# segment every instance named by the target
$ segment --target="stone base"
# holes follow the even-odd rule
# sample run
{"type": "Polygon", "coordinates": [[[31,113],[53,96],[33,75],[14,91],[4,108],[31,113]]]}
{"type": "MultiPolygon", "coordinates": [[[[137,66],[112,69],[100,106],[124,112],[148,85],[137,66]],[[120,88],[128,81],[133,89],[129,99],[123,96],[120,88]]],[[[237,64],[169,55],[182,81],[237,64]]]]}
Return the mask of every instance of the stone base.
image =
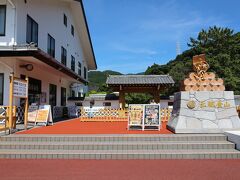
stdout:
{"type": "Polygon", "coordinates": [[[189,92],[187,91],[175,93],[174,99],[174,103],[172,115],[168,123],[167,128],[175,133],[221,133],[228,130],[240,130],[240,120],[237,113],[234,99],[234,95],[232,91],[193,91],[189,92]]]}

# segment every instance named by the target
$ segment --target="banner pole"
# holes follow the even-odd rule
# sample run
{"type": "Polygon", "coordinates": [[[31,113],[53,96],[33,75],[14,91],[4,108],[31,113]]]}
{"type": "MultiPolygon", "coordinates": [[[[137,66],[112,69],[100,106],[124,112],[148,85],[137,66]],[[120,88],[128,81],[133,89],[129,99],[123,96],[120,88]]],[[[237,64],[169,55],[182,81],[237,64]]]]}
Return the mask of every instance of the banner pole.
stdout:
{"type": "Polygon", "coordinates": [[[13,92],[14,74],[13,71],[10,75],[10,81],[9,96],[9,130],[10,134],[12,133],[12,129],[13,117],[13,92]]]}
{"type": "MultiPolygon", "coordinates": [[[[25,105],[24,120],[24,126],[25,130],[27,130],[28,122],[28,105],[29,107],[28,103],[29,105],[28,100],[28,92],[25,100],[25,105]]],[[[29,79],[27,76],[25,79],[27,83],[27,92],[28,90],[29,79]]]]}

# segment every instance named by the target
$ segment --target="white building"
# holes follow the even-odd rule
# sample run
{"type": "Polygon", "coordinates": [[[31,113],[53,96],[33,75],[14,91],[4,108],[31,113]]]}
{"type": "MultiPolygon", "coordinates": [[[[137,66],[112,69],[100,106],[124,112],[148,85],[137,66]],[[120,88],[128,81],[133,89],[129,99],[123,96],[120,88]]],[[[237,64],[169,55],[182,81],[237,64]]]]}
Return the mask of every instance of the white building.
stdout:
{"type": "MultiPolygon", "coordinates": [[[[20,78],[29,77],[29,103],[48,104],[55,106],[65,106],[69,104],[68,98],[75,97],[80,97],[87,90],[86,86],[88,79],[87,74],[88,70],[95,70],[97,67],[85,15],[82,2],[81,0],[0,0],[0,105],[9,105],[9,79],[10,73],[14,72],[15,76],[20,78]]],[[[20,100],[16,99],[14,105],[20,105],[20,100]]]]}
{"type": "Polygon", "coordinates": [[[92,106],[94,108],[107,108],[118,109],[120,108],[119,99],[119,93],[114,93],[112,94],[92,94],[85,98],[83,102],[82,100],[82,106],[84,107],[88,107],[88,109],[91,105],[91,103],[93,103],[92,106]]]}

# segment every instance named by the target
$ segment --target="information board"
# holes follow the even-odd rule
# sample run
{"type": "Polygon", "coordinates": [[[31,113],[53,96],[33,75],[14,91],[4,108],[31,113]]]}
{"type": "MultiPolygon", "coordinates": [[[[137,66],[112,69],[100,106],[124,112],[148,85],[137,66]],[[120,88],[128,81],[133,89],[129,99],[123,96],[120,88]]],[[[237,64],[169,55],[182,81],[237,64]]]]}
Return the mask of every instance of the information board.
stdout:
{"type": "Polygon", "coordinates": [[[131,104],[129,105],[128,114],[128,129],[132,129],[137,130],[137,128],[137,127],[141,127],[141,130],[159,130],[160,128],[161,123],[160,118],[160,105],[158,104],[131,104]],[[135,127],[136,127],[136,128],[132,128],[135,127]]]}
{"type": "Polygon", "coordinates": [[[29,105],[28,114],[28,122],[35,123],[36,123],[37,113],[38,115],[38,106],[35,106],[31,105],[30,107],[29,105]]]}
{"type": "Polygon", "coordinates": [[[40,105],[38,111],[36,121],[36,123],[44,123],[46,125],[50,123],[52,124],[53,123],[51,110],[51,106],[49,105],[40,105]]]}
{"type": "Polygon", "coordinates": [[[14,79],[13,84],[13,95],[14,97],[27,98],[28,96],[28,85],[27,81],[18,79],[14,79]]]}
{"type": "Polygon", "coordinates": [[[129,128],[131,126],[142,126],[143,124],[143,114],[144,106],[142,105],[138,105],[132,104],[130,105],[129,106],[128,124],[129,128]]]}
{"type": "Polygon", "coordinates": [[[161,122],[160,119],[160,106],[157,104],[148,104],[150,105],[145,105],[144,108],[144,130],[146,126],[152,126],[159,127],[161,122]]]}

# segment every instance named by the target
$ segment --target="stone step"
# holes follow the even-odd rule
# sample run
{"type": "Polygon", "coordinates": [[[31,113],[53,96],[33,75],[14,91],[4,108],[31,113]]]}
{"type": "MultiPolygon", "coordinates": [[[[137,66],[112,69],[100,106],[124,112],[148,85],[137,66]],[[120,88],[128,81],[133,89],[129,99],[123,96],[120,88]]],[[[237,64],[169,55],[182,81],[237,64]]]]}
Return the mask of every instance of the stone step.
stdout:
{"type": "Polygon", "coordinates": [[[127,142],[129,141],[117,142],[80,142],[82,141],[68,142],[65,141],[61,142],[35,142],[31,141],[27,142],[21,141],[17,142],[17,141],[5,142],[0,142],[0,149],[25,149],[48,150],[142,150],[147,149],[151,150],[172,149],[172,150],[177,149],[181,150],[188,149],[235,149],[235,144],[225,141],[198,141],[194,142],[184,141],[166,141],[168,142],[161,141],[157,142],[147,141],[127,142]]]}
{"type": "Polygon", "coordinates": [[[100,150],[0,150],[0,158],[17,159],[240,159],[240,152],[234,149],[230,150],[220,149],[216,150],[206,150],[200,149],[202,150],[180,150],[182,151],[176,150],[114,150],[110,151],[104,150],[98,151],[100,150]]]}
{"type": "Polygon", "coordinates": [[[106,142],[127,141],[132,141],[136,142],[137,141],[222,141],[227,140],[227,137],[223,134],[172,134],[168,135],[164,134],[156,135],[148,135],[150,134],[144,135],[129,134],[127,135],[113,135],[109,134],[111,135],[16,135],[4,136],[0,137],[0,141],[21,141],[48,142],[54,142],[59,141],[63,142],[76,141],[83,141],[106,142]]]}

